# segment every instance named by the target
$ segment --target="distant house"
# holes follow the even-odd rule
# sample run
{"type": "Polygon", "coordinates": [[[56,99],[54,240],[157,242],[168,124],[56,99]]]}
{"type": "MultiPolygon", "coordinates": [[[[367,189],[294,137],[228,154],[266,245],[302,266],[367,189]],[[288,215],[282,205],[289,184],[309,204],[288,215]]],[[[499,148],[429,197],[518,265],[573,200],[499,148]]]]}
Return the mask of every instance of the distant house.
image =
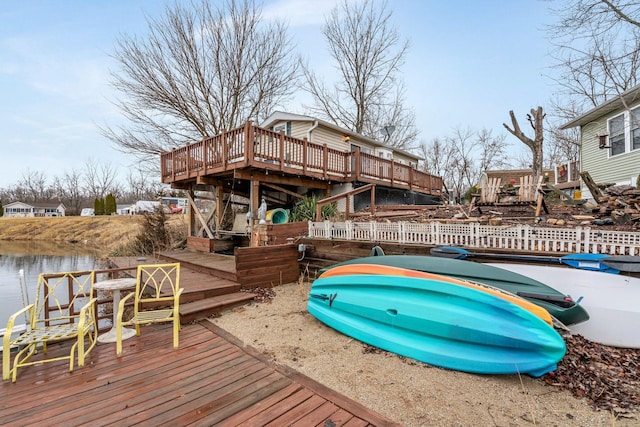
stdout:
{"type": "MultiPolygon", "coordinates": [[[[637,178],[640,173],[640,84],[618,96],[607,101],[577,118],[563,125],[561,129],[580,127],[581,171],[588,172],[594,182],[598,184],[624,184],[635,185],[637,178]]],[[[583,183],[581,188],[583,197],[592,198],[590,193],[583,183]]]]}
{"type": "Polygon", "coordinates": [[[131,215],[134,213],[135,209],[135,205],[129,204],[118,204],[116,207],[116,215],[131,215]]]}
{"type": "Polygon", "coordinates": [[[66,208],[63,203],[55,202],[40,202],[36,203],[15,202],[4,205],[4,217],[46,217],[65,216],[66,208]]]}

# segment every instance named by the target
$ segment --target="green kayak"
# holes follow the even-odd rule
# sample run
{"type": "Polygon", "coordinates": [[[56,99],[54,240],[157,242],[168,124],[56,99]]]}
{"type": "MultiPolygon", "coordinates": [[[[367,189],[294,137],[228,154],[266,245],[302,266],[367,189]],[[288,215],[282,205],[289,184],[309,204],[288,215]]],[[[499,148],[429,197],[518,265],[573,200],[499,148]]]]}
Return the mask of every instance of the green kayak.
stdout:
{"type": "Polygon", "coordinates": [[[551,315],[567,326],[583,322],[589,319],[588,313],[570,297],[540,282],[525,276],[488,265],[462,260],[425,256],[399,255],[385,255],[383,256],[370,256],[347,261],[322,269],[320,273],[335,266],[349,264],[374,264],[398,267],[433,273],[486,284],[510,292],[546,309],[551,315]]]}

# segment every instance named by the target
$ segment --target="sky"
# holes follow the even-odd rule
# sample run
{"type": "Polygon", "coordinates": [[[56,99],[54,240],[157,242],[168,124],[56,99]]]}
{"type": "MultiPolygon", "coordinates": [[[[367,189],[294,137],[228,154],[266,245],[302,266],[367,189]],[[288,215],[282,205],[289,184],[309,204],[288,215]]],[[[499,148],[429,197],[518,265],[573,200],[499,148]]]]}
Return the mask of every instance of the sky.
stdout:
{"type": "MultiPolygon", "coordinates": [[[[118,151],[111,141],[101,135],[100,126],[122,124],[121,114],[112,102],[117,97],[110,85],[110,72],[118,69],[112,57],[117,40],[123,34],[144,38],[148,28],[147,20],[163,16],[168,3],[163,0],[22,0],[0,2],[0,189],[14,186],[27,172],[43,172],[50,180],[73,170],[83,170],[88,161],[111,164],[122,182],[137,160],[118,151]]],[[[548,0],[388,0],[399,35],[409,40],[410,46],[400,77],[406,86],[406,105],[415,112],[420,141],[426,142],[452,134],[456,128],[489,129],[496,135],[507,133],[502,124],[509,123],[509,111],[513,109],[522,124],[531,107],[546,106],[557,88],[550,78],[552,60],[548,55],[550,46],[543,28],[553,20],[548,0]]],[[[299,51],[314,68],[331,73],[332,66],[320,32],[325,16],[339,0],[266,0],[262,2],[264,19],[284,19],[299,51]]],[[[284,110],[304,114],[303,98],[292,98],[284,110]]],[[[513,154],[523,151],[523,146],[515,137],[507,135],[513,154]]]]}

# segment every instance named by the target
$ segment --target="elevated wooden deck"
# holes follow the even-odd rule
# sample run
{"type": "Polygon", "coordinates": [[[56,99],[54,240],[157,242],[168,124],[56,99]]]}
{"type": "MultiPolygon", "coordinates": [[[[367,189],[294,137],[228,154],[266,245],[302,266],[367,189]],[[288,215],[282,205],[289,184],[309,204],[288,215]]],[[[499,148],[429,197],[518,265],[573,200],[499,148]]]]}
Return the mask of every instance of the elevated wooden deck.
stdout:
{"type": "Polygon", "coordinates": [[[259,127],[248,121],[245,125],[168,152],[161,155],[161,181],[180,188],[197,183],[219,183],[226,177],[232,176],[239,179],[255,179],[259,176],[254,171],[264,171],[261,181],[282,183],[288,180],[296,185],[313,186],[311,182],[315,180],[321,187],[330,182],[364,182],[414,191],[441,197],[444,180],[440,177],[426,173],[408,165],[362,152],[358,149],[354,152],[345,152],[330,148],[325,144],[317,144],[259,127]],[[276,180],[274,174],[268,175],[269,171],[276,172],[285,180],[276,180]]]}
{"type": "MultiPolygon", "coordinates": [[[[17,383],[5,382],[0,386],[0,419],[3,426],[46,425],[81,426],[92,425],[141,425],[164,426],[190,425],[207,426],[281,426],[285,425],[308,426],[389,426],[398,424],[294,371],[273,366],[260,355],[243,348],[236,339],[207,321],[182,327],[180,334],[180,349],[173,350],[170,324],[143,327],[141,336],[123,341],[123,356],[116,357],[114,344],[99,344],[89,355],[84,366],[69,373],[66,360],[23,368],[19,371],[17,383]]],[[[49,353],[68,351],[69,342],[50,346],[49,353]]]]}

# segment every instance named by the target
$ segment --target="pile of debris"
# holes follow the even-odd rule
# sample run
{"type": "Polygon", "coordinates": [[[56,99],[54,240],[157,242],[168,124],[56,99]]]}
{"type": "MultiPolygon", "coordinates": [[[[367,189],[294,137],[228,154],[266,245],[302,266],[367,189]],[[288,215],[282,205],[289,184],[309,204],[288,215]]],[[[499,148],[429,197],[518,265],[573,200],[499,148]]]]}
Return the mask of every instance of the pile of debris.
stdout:
{"type": "Polygon", "coordinates": [[[598,206],[595,210],[601,216],[611,218],[612,224],[635,224],[636,228],[640,228],[640,189],[627,185],[610,186],[604,190],[604,194],[598,198],[598,206]]]}
{"type": "Polygon", "coordinates": [[[587,399],[595,408],[612,411],[618,417],[637,417],[640,406],[640,349],[631,349],[610,347],[591,342],[579,335],[564,336],[567,347],[567,353],[559,363],[556,371],[542,378],[547,384],[569,390],[575,397],[587,399]]]}

